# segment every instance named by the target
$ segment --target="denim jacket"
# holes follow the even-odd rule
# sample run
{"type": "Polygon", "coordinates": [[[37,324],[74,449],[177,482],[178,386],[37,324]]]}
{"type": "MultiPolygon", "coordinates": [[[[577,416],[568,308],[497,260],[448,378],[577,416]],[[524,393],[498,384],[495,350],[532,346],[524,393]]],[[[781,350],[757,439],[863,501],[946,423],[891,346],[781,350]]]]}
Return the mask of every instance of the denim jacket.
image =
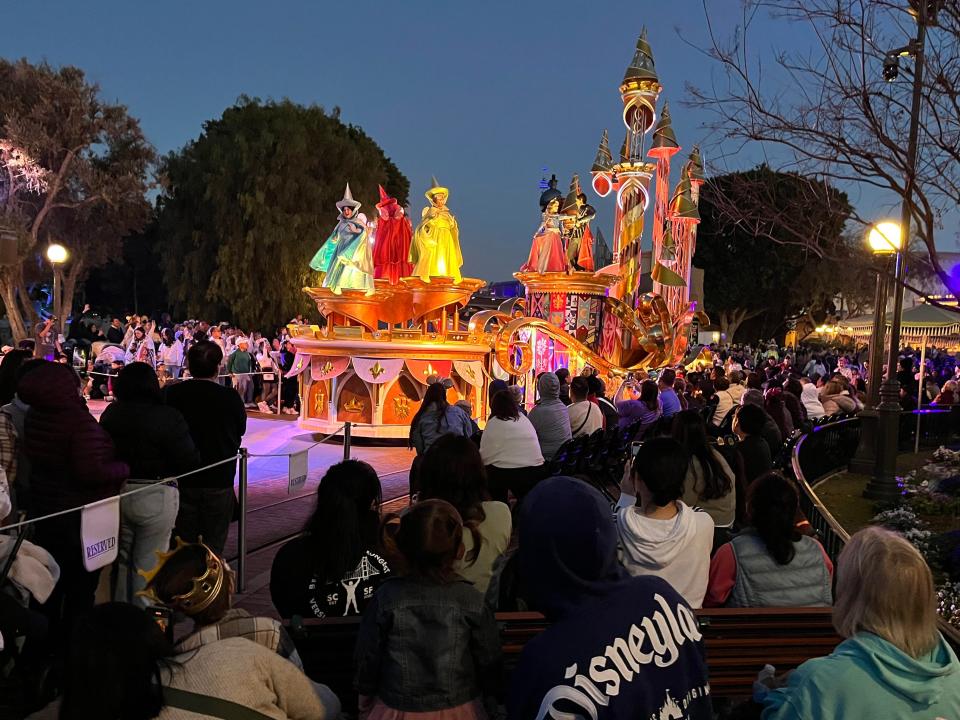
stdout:
{"type": "Polygon", "coordinates": [[[411,436],[413,445],[419,455],[424,454],[440,436],[447,434],[461,435],[469,438],[473,433],[472,421],[463,410],[455,406],[448,406],[443,417],[438,420],[438,411],[436,406],[430,406],[419,419],[417,426],[412,431],[411,436]]]}
{"type": "Polygon", "coordinates": [[[448,709],[496,692],[500,669],[500,638],[493,614],[480,593],[468,582],[459,578],[447,585],[417,577],[396,577],[388,580],[379,588],[363,616],[356,647],[357,685],[360,694],[378,698],[392,709],[411,712],[426,712],[448,709]]]}

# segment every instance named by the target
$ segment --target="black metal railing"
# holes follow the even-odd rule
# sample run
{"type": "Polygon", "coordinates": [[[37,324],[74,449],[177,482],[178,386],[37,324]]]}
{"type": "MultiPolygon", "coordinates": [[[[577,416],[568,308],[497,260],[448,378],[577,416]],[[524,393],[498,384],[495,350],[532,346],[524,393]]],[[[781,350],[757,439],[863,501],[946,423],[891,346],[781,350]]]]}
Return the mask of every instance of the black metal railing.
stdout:
{"type": "MultiPolygon", "coordinates": [[[[800,490],[800,507],[835,565],[843,547],[850,535],[833,516],[817,495],[813,488],[823,478],[845,468],[855,452],[859,441],[860,423],[859,418],[851,417],[815,426],[812,431],[797,438],[793,446],[791,468],[800,490]]],[[[954,434],[960,408],[954,408],[925,413],[920,410],[920,446],[929,448],[943,444],[954,434]]],[[[901,414],[901,446],[907,445],[912,452],[916,438],[918,410],[901,414]]],[[[960,649],[960,631],[941,619],[940,630],[955,649],[960,649]]]]}
{"type": "Polygon", "coordinates": [[[808,433],[798,438],[793,448],[791,467],[800,488],[800,503],[801,509],[815,531],[831,559],[835,562],[849,535],[835,519],[813,490],[811,485],[828,475],[844,468],[855,453],[860,438],[860,420],[854,417],[816,426],[808,433]]]}
{"type": "Polygon", "coordinates": [[[947,442],[960,426],[960,406],[938,406],[928,405],[916,410],[904,411],[900,416],[899,439],[899,449],[903,452],[911,452],[917,446],[916,439],[918,431],[920,436],[919,448],[937,447],[947,442]]]}

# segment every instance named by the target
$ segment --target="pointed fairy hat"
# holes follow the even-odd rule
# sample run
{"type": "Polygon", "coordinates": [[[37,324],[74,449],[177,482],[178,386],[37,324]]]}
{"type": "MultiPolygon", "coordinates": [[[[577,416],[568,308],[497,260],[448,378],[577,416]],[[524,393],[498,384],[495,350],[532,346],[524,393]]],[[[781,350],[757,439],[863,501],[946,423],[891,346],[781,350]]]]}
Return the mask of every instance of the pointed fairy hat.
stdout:
{"type": "Polygon", "coordinates": [[[336,207],[341,210],[347,207],[353,208],[355,210],[361,206],[361,203],[354,200],[350,189],[349,182],[346,186],[343,199],[336,203],[336,207]]]}
{"type": "Polygon", "coordinates": [[[375,206],[379,209],[398,204],[395,198],[389,196],[381,184],[378,187],[380,198],[380,202],[375,206]]]}
{"type": "Polygon", "coordinates": [[[441,185],[434,175],[431,179],[431,187],[426,191],[425,195],[427,199],[432,201],[434,195],[441,194],[449,198],[449,192],[448,188],[441,186],[441,185]]]}

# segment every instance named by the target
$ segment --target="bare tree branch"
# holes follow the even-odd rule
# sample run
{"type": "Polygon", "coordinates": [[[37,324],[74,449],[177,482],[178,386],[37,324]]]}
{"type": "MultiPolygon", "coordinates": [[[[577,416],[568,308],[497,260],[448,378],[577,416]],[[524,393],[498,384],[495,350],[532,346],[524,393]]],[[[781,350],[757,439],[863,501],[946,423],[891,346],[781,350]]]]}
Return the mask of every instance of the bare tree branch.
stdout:
{"type": "MultiPolygon", "coordinates": [[[[704,2],[710,46],[699,49],[717,64],[722,74],[704,86],[688,86],[689,105],[706,113],[717,140],[718,156],[731,158],[730,146],[738,151],[748,143],[760,143],[771,167],[807,176],[811,193],[827,182],[847,183],[884,190],[901,202],[906,191],[907,162],[906,151],[910,109],[909,96],[914,74],[913,58],[901,58],[899,81],[883,83],[882,67],[889,51],[906,46],[916,32],[916,22],[903,2],[888,0],[745,0],[741,24],[726,40],[717,36],[704,2]],[[780,52],[769,69],[748,49],[755,22],[764,13],[809,36],[814,49],[806,53],[780,52]]],[[[941,9],[938,26],[929,28],[925,50],[924,89],[919,152],[914,186],[912,235],[928,258],[930,267],[944,280],[947,276],[940,262],[936,241],[944,214],[960,205],[960,3],[951,0],[941,9]]],[[[791,216],[789,207],[769,205],[771,198],[759,195],[752,204],[723,207],[730,222],[744,223],[759,236],[770,235],[764,229],[791,216]]],[[[805,245],[817,256],[825,255],[819,232],[796,222],[796,232],[778,238],[780,243],[805,245]]],[[[855,214],[851,221],[863,223],[855,214]]]]}

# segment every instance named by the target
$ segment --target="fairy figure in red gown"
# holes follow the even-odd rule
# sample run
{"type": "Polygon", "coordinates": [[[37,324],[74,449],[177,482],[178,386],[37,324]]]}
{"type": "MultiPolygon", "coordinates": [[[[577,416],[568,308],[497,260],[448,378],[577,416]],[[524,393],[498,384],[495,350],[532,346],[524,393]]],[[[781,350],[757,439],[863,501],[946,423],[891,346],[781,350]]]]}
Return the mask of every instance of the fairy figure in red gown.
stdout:
{"type": "Polygon", "coordinates": [[[376,206],[379,212],[379,217],[375,235],[373,255],[375,278],[388,280],[391,285],[399,284],[399,278],[412,275],[412,266],[408,259],[412,234],[411,222],[405,215],[404,211],[395,198],[389,197],[381,185],[379,189],[381,201],[376,206]]]}

